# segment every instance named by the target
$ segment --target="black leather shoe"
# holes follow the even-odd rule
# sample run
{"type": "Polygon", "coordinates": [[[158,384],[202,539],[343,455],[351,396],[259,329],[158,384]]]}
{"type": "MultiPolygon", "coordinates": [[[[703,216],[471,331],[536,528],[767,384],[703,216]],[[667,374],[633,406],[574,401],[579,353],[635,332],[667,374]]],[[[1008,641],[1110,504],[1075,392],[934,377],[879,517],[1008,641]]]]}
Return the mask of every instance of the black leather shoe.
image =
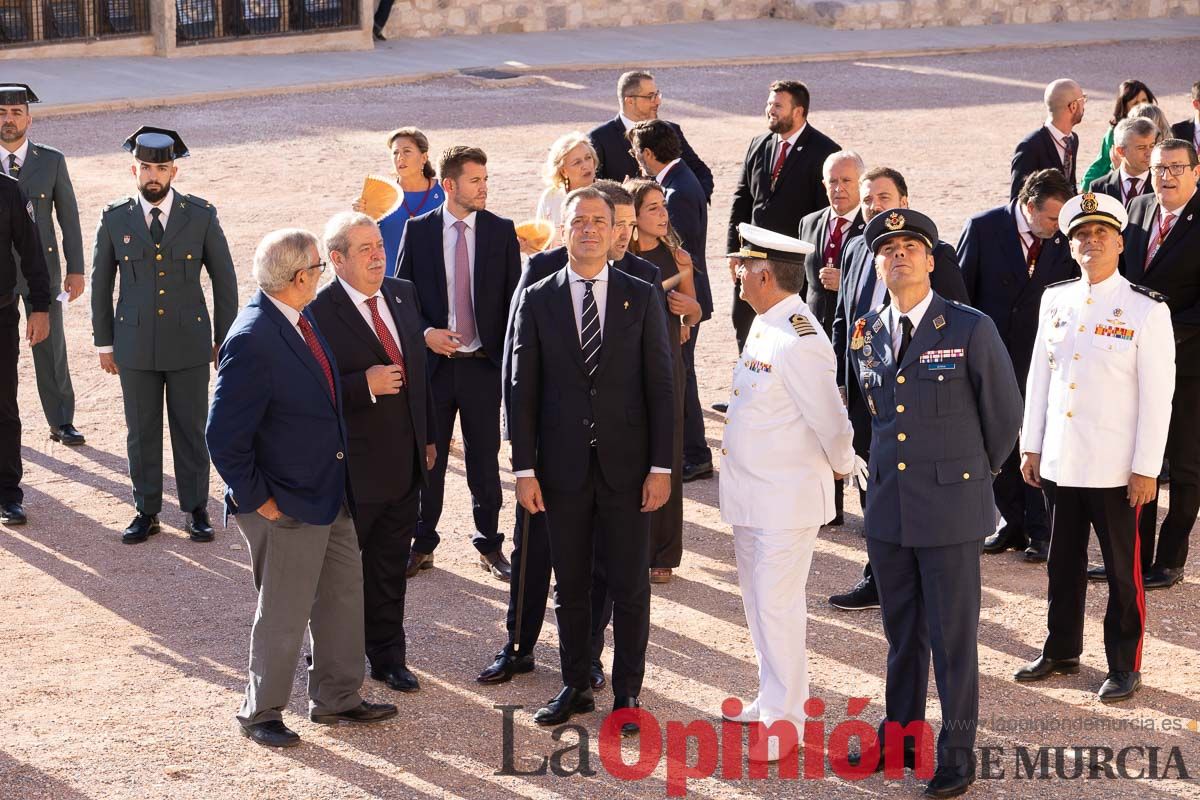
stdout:
{"type": "Polygon", "coordinates": [[[1014,679],[1019,682],[1031,682],[1043,680],[1055,674],[1068,675],[1078,674],[1080,667],[1080,662],[1078,658],[1060,659],[1054,659],[1048,658],[1043,655],[1034,661],[1019,669],[1014,674],[1014,679]]]}
{"type": "Polygon", "coordinates": [[[406,572],[406,579],[413,579],[420,571],[432,569],[434,565],[434,558],[432,553],[428,554],[411,551],[409,557],[406,572]]]}
{"type": "Polygon", "coordinates": [[[17,502],[0,503],[0,523],[11,526],[23,525],[27,523],[27,517],[25,512],[21,503],[17,502]]]}
{"type": "Polygon", "coordinates": [[[1123,701],[1133,696],[1142,684],[1140,672],[1109,672],[1098,693],[1098,699],[1103,703],[1113,703],[1123,701]]]}
{"type": "Polygon", "coordinates": [[[704,478],[710,478],[713,473],[713,466],[711,461],[704,463],[696,464],[684,463],[682,470],[682,482],[689,482],[704,478]]]}
{"type": "Polygon", "coordinates": [[[880,607],[879,597],[876,585],[871,577],[862,578],[849,592],[830,596],[828,602],[835,608],[846,611],[866,610],[880,607]]]}
{"type": "Polygon", "coordinates": [[[1020,550],[1024,549],[1028,543],[1024,532],[1010,525],[1006,525],[984,540],[983,550],[984,554],[996,554],[1004,552],[1009,549],[1020,550]]]}
{"type": "Polygon", "coordinates": [[[121,541],[126,544],[135,544],[144,542],[151,536],[159,533],[160,529],[157,515],[150,515],[139,512],[133,521],[124,531],[121,541]]]}
{"type": "Polygon", "coordinates": [[[716,411],[720,413],[726,413],[728,409],[728,403],[722,402],[719,402],[711,404],[711,408],[716,411]]]}
{"type": "Polygon", "coordinates": [[[602,662],[594,660],[591,664],[590,673],[590,685],[595,692],[602,689],[606,686],[606,680],[603,669],[602,662]]]}
{"type": "Polygon", "coordinates": [[[1044,563],[1048,560],[1049,542],[1041,540],[1032,540],[1024,552],[1024,561],[1034,563],[1044,563]]]}
{"type": "Polygon", "coordinates": [[[386,41],[386,38],[381,27],[376,25],[377,26],[373,26],[373,40],[381,42],[386,41]]]}
{"type": "Polygon", "coordinates": [[[973,767],[967,775],[960,775],[955,767],[939,767],[924,791],[924,796],[932,798],[947,798],[954,797],[964,794],[975,780],[975,773],[973,767]]]}
{"type": "Polygon", "coordinates": [[[592,712],[595,707],[593,694],[590,689],[585,691],[580,691],[570,687],[565,687],[544,707],[539,709],[534,715],[534,720],[537,724],[545,726],[554,726],[567,722],[574,714],[592,712]]]}
{"type": "Polygon", "coordinates": [[[492,551],[494,552],[479,555],[479,561],[480,565],[485,571],[489,571],[493,577],[499,580],[507,582],[511,581],[511,563],[506,559],[501,550],[492,551]]]}
{"type": "MultiPolygon", "coordinates": [[[[623,696],[615,698],[613,706],[613,711],[624,708],[641,708],[640,700],[636,697],[623,696]]],[[[621,736],[626,737],[636,735],[640,732],[640,727],[637,722],[630,722],[622,723],[621,730],[621,736]]]]}
{"type": "Polygon", "coordinates": [[[55,428],[51,428],[50,435],[51,440],[62,443],[69,446],[79,446],[86,442],[85,437],[70,423],[55,428]]]}
{"type": "Polygon", "coordinates": [[[260,745],[270,747],[291,747],[299,745],[301,740],[298,734],[291,730],[280,720],[272,720],[246,726],[239,726],[243,735],[260,745]]]}
{"type": "Polygon", "coordinates": [[[315,723],[322,724],[335,724],[341,721],[360,723],[376,723],[396,716],[398,712],[396,705],[368,703],[364,701],[359,705],[345,711],[333,714],[310,714],[310,720],[315,723]]]}
{"type": "Polygon", "coordinates": [[[1145,589],[1162,589],[1169,588],[1183,580],[1184,572],[1183,568],[1171,568],[1155,567],[1145,576],[1143,585],[1145,589]]]}
{"type": "Polygon", "coordinates": [[[839,513],[822,527],[843,527],[845,523],[843,514],[839,513]]]}
{"type": "Polygon", "coordinates": [[[206,509],[200,508],[188,514],[185,524],[185,529],[189,534],[190,540],[198,542],[212,542],[215,535],[206,509]]]}
{"type": "Polygon", "coordinates": [[[392,665],[378,669],[372,668],[370,674],[371,678],[375,680],[385,682],[391,690],[407,693],[417,692],[420,687],[417,677],[404,665],[392,665]]]}
{"type": "Polygon", "coordinates": [[[1087,569],[1087,579],[1091,581],[1098,581],[1102,582],[1107,581],[1107,574],[1105,565],[1102,564],[1097,566],[1092,566],[1087,569]]]}
{"type": "Polygon", "coordinates": [[[498,653],[493,663],[483,670],[476,679],[478,683],[489,684],[497,684],[510,681],[514,675],[527,673],[533,671],[535,663],[532,654],[517,656],[505,650],[498,653]]]}

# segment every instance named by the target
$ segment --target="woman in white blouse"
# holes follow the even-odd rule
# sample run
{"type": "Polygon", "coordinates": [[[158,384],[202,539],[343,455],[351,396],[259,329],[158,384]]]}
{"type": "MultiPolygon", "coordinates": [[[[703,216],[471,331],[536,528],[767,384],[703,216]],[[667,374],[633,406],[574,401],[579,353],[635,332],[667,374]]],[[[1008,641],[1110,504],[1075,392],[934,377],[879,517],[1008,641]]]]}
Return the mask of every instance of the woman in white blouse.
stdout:
{"type": "Polygon", "coordinates": [[[559,137],[549,148],[543,172],[543,177],[546,187],[539,200],[535,214],[536,218],[549,221],[553,229],[553,235],[546,249],[561,245],[562,204],[568,192],[591,185],[595,179],[598,159],[595,151],[586,135],[581,132],[572,132],[559,137]]]}

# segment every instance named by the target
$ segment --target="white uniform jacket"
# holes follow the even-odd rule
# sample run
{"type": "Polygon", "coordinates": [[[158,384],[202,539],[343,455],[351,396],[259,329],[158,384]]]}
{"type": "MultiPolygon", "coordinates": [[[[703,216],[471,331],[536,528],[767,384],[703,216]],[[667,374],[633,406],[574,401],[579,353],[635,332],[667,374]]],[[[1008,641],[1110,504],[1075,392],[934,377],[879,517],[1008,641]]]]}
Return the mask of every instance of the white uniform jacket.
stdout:
{"type": "Polygon", "coordinates": [[[1047,286],[1041,302],[1039,322],[1026,389],[1025,411],[1020,442],[1021,452],[1041,453],[1040,475],[1065,487],[1109,488],[1127,485],[1131,472],[1150,477],[1159,475],[1166,444],[1175,379],[1175,347],[1170,312],[1161,295],[1133,285],[1118,272],[1094,285],[1085,278],[1047,286]]]}
{"type": "Polygon", "coordinates": [[[733,525],[769,529],[799,529],[823,525],[834,517],[833,473],[849,474],[854,465],[853,432],[836,386],[835,357],[829,340],[805,302],[794,294],[755,318],[733,375],[733,388],[725,423],[720,471],[720,508],[723,521],[733,525]]]}

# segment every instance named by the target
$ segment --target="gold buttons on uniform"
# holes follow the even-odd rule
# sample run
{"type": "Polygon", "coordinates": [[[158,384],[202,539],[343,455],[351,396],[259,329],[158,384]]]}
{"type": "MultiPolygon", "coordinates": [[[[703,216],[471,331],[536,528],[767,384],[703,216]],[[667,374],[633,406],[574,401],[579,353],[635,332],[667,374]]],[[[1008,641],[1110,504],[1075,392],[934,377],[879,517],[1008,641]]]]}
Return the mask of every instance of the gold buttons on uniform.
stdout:
{"type": "Polygon", "coordinates": [[[738,389],[735,389],[733,393],[734,395],[735,396],[739,396],[740,393],[738,389]]]}
{"type": "Polygon", "coordinates": [[[47,196],[43,193],[39,195],[41,199],[45,199],[46,197],[47,196]]]}
{"type": "Polygon", "coordinates": [[[54,247],[51,246],[47,248],[48,252],[54,252],[54,247]]]}
{"type": "Polygon", "coordinates": [[[1073,360],[1080,360],[1080,354],[1076,353],[1073,356],[1073,360]]]}
{"type": "Polygon", "coordinates": [[[192,259],[192,255],[190,253],[186,254],[186,260],[190,260],[192,259]]]}
{"type": "Polygon", "coordinates": [[[1073,390],[1076,389],[1076,383],[1071,383],[1069,386],[1069,388],[1073,390]]]}
{"type": "Polygon", "coordinates": [[[166,273],[164,272],[166,271],[159,271],[158,274],[159,277],[164,277],[166,273]]]}
{"type": "Polygon", "coordinates": [[[726,453],[728,452],[726,448],[722,448],[721,453],[723,456],[728,454],[726,453]]]}
{"type": "Polygon", "coordinates": [[[165,310],[161,308],[160,307],[157,311],[158,316],[162,316],[165,314],[165,310]]]}
{"type": "Polygon", "coordinates": [[[1091,304],[1094,302],[1092,298],[1088,297],[1086,301],[1087,304],[1091,304]]]}
{"type": "Polygon", "coordinates": [[[1080,325],[1078,330],[1080,331],[1078,332],[1084,332],[1086,329],[1084,325],[1080,325]]]}
{"type": "Polygon", "coordinates": [[[906,382],[906,378],[902,375],[898,375],[895,381],[899,384],[903,384],[906,382]]]}
{"type": "Polygon", "coordinates": [[[897,437],[898,441],[902,442],[906,441],[907,437],[905,433],[901,432],[902,433],[899,433],[897,437]]]}
{"type": "Polygon", "coordinates": [[[898,470],[902,471],[906,470],[906,464],[903,462],[899,462],[898,465],[898,470]]]}
{"type": "Polygon", "coordinates": [[[962,476],[964,480],[969,480],[970,478],[970,473],[966,472],[964,472],[962,476]]]}
{"type": "Polygon", "coordinates": [[[165,295],[165,289],[159,289],[158,293],[161,297],[161,295],[165,295]]]}
{"type": "Polygon", "coordinates": [[[902,404],[898,404],[896,408],[897,413],[904,413],[906,407],[902,404]]]}
{"type": "Polygon", "coordinates": [[[1071,411],[1067,411],[1066,414],[1067,417],[1073,417],[1073,412],[1071,411]]]}
{"type": "Polygon", "coordinates": [[[129,261],[129,256],[127,255],[123,257],[125,261],[129,261]]]}
{"type": "Polygon", "coordinates": [[[197,316],[196,319],[198,322],[203,320],[201,316],[197,316]]]}
{"type": "Polygon", "coordinates": [[[163,257],[161,253],[155,255],[155,257],[157,261],[162,261],[163,257]]]}

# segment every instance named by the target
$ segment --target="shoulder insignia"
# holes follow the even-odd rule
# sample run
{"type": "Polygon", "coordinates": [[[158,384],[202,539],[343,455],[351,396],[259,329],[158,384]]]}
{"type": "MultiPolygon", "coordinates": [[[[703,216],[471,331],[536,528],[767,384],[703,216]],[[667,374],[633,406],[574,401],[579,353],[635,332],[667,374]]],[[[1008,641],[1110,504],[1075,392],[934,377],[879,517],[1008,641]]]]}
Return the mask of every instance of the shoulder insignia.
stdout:
{"type": "Polygon", "coordinates": [[[802,337],[815,334],[815,330],[807,317],[801,314],[793,314],[790,318],[790,322],[798,337],[802,337]]]}
{"type": "Polygon", "coordinates": [[[1060,286],[1063,286],[1071,284],[1076,283],[1082,279],[1081,277],[1078,277],[1069,279],[1048,284],[1043,288],[1048,289],[1060,286]]]}
{"type": "Polygon", "coordinates": [[[191,203],[198,207],[212,208],[212,204],[208,201],[200,197],[193,195],[183,195],[180,199],[183,201],[191,203]]]}
{"type": "Polygon", "coordinates": [[[983,313],[974,307],[955,300],[947,300],[947,304],[953,309],[977,316],[983,316],[983,313]]]}
{"type": "Polygon", "coordinates": [[[131,197],[124,197],[110,203],[105,209],[106,212],[120,208],[136,201],[131,197]]]}
{"type": "Polygon", "coordinates": [[[1165,302],[1168,300],[1167,296],[1161,293],[1144,286],[1130,283],[1130,287],[1133,291],[1146,296],[1158,302],[1165,302]]]}

